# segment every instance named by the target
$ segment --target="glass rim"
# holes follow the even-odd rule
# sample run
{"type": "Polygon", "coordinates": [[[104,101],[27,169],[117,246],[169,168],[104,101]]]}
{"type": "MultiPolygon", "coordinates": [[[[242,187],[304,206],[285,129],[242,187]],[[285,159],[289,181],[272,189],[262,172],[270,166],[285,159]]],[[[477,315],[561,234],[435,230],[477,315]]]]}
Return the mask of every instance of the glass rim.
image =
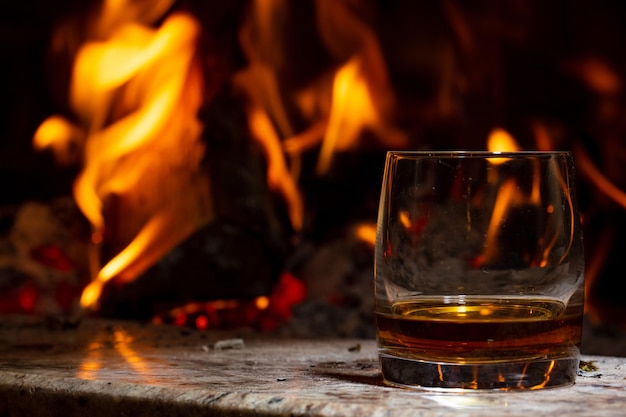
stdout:
{"type": "Polygon", "coordinates": [[[386,154],[391,157],[403,157],[440,158],[444,157],[451,158],[509,158],[532,157],[561,156],[572,156],[571,151],[565,150],[532,150],[510,151],[467,150],[389,150],[386,154]]]}

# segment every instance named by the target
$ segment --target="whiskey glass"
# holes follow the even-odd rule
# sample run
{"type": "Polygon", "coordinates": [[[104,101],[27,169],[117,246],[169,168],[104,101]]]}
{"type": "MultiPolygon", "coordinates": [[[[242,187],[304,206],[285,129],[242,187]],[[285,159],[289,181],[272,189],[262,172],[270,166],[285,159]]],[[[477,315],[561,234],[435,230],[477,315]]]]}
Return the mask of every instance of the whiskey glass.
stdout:
{"type": "Polygon", "coordinates": [[[485,151],[392,151],[387,153],[380,198],[375,255],[375,310],[379,360],[384,381],[389,385],[435,389],[531,390],[574,384],[579,363],[583,308],[584,262],[581,227],[575,192],[574,158],[566,151],[491,152],[485,151]]]}

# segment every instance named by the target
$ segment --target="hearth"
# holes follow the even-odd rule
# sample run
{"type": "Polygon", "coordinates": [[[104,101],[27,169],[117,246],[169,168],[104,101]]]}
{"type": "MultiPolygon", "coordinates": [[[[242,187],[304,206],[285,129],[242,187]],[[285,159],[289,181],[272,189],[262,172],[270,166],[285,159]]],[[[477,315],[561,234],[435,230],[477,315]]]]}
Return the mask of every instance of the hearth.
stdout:
{"type": "Polygon", "coordinates": [[[62,329],[43,322],[40,318],[3,316],[0,320],[0,415],[13,416],[27,415],[33,417],[54,415],[73,416],[234,416],[239,415],[262,416],[304,415],[325,416],[434,415],[447,416],[525,416],[529,414],[583,416],[593,415],[622,416],[626,398],[624,358],[584,355],[576,385],[568,388],[521,392],[445,393],[433,391],[414,391],[383,386],[376,358],[375,342],[370,339],[348,338],[290,338],[242,330],[234,332],[200,331],[171,326],[88,318],[75,329],[62,329]]]}

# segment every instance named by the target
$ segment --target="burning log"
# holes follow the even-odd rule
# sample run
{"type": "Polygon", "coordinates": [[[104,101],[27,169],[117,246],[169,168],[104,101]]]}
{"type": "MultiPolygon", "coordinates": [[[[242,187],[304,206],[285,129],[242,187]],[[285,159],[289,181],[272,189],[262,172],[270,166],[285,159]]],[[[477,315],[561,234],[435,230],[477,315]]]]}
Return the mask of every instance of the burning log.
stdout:
{"type": "Polygon", "coordinates": [[[186,302],[222,299],[249,299],[270,293],[280,274],[290,249],[291,230],[288,217],[277,198],[268,188],[265,178],[265,164],[262,152],[250,139],[241,99],[232,90],[224,89],[201,114],[205,128],[203,136],[207,149],[202,167],[211,179],[211,198],[213,202],[214,219],[193,234],[133,281],[107,287],[100,302],[100,313],[112,317],[148,319],[186,302]]]}

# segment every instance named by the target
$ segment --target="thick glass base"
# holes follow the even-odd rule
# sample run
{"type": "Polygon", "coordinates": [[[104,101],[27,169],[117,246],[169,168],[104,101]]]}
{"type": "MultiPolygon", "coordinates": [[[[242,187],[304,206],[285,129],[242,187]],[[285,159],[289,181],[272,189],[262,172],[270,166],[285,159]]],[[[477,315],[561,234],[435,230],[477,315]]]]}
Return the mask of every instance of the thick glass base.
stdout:
{"type": "Polygon", "coordinates": [[[385,352],[380,352],[380,363],[384,382],[389,385],[413,388],[444,389],[505,390],[532,390],[570,385],[574,384],[579,364],[579,356],[550,359],[544,358],[511,362],[453,363],[434,362],[393,356],[385,352]]]}

